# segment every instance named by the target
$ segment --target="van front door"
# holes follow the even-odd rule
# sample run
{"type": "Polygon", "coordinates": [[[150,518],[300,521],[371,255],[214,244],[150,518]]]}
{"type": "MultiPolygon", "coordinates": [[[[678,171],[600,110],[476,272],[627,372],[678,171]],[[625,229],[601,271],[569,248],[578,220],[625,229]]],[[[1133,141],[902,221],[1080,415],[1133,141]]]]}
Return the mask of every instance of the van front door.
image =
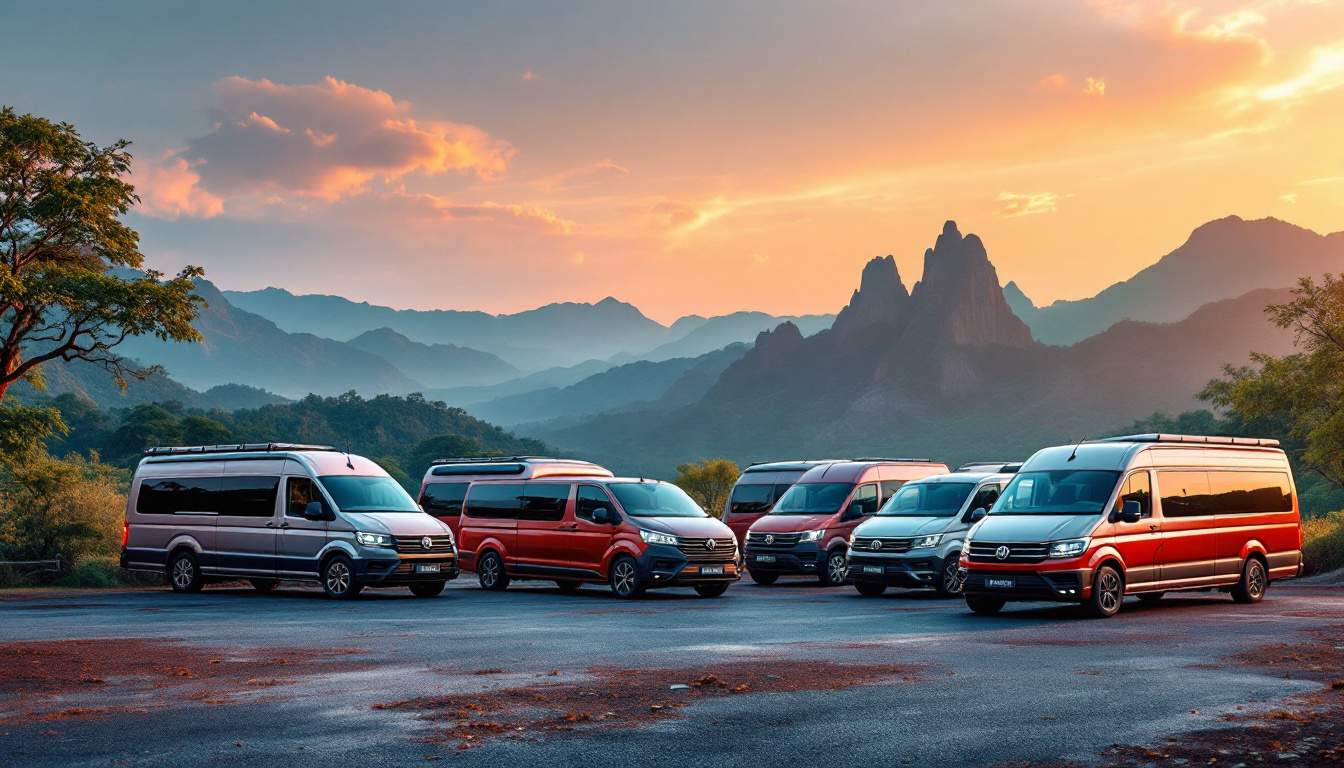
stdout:
{"type": "Polygon", "coordinates": [[[600,576],[605,576],[603,561],[611,546],[614,533],[619,522],[619,514],[604,488],[592,485],[580,485],[577,490],[574,511],[574,530],[568,534],[570,558],[575,565],[592,571],[600,576]],[[594,520],[597,509],[605,509],[609,523],[599,523],[594,520]]]}
{"type": "Polygon", "coordinates": [[[1126,586],[1127,591],[1145,591],[1157,587],[1161,579],[1159,560],[1162,544],[1162,530],[1161,521],[1153,515],[1151,480],[1148,470],[1132,472],[1123,482],[1114,506],[1109,514],[1114,543],[1124,561],[1126,586]],[[1141,518],[1134,522],[1126,522],[1122,515],[1126,501],[1137,501],[1141,509],[1141,518]]]}
{"type": "Polygon", "coordinates": [[[1157,474],[1157,492],[1159,496],[1163,535],[1160,554],[1161,582],[1166,589],[1209,585],[1215,581],[1216,541],[1216,524],[1211,503],[1209,482],[1206,471],[1199,470],[1159,470],[1157,474]]]}
{"type": "Polygon", "coordinates": [[[279,551],[277,557],[277,569],[281,576],[312,578],[319,573],[319,555],[327,543],[330,508],[312,479],[305,476],[287,476],[285,480],[283,494],[281,498],[279,551]],[[322,520],[309,520],[304,514],[309,503],[315,501],[322,504],[324,514],[322,520]]]}

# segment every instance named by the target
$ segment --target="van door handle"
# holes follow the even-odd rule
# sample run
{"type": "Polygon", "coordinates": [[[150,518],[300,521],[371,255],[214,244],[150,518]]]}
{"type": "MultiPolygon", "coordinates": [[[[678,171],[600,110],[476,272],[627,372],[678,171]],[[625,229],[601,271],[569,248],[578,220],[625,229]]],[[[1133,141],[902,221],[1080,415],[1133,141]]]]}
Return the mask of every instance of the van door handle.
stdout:
{"type": "Polygon", "coordinates": [[[280,528],[285,529],[289,528],[290,524],[286,521],[282,521],[279,526],[280,528]]]}
{"type": "Polygon", "coordinates": [[[271,528],[275,528],[275,524],[273,521],[269,521],[265,523],[265,527],[271,528]]]}
{"type": "Polygon", "coordinates": [[[559,527],[559,530],[577,530],[578,527],[577,524],[569,524],[567,525],[563,525],[559,527]]]}
{"type": "Polygon", "coordinates": [[[1159,525],[1155,524],[1149,524],[1149,527],[1150,531],[1156,531],[1159,529],[1159,525]]]}

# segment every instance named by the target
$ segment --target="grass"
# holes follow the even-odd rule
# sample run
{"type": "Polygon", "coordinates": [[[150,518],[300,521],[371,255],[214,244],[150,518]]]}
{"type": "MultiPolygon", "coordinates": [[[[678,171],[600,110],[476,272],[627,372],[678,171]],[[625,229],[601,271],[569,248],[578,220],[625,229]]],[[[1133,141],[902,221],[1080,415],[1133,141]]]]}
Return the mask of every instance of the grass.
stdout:
{"type": "Polygon", "coordinates": [[[1303,538],[1303,551],[1307,574],[1316,574],[1329,572],[1344,567],[1344,510],[1340,510],[1323,517],[1302,520],[1303,538]]]}

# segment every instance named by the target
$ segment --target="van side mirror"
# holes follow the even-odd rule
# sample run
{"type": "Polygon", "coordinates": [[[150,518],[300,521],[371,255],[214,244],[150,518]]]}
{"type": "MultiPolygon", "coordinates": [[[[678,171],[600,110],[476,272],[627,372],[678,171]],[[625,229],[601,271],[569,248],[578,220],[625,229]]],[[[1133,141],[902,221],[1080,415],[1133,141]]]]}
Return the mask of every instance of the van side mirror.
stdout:
{"type": "Polygon", "coordinates": [[[605,507],[596,507],[592,513],[592,522],[601,525],[613,524],[613,518],[610,510],[605,507]]]}
{"type": "Polygon", "coordinates": [[[326,519],[326,513],[321,501],[311,501],[306,506],[303,513],[303,518],[314,521],[320,521],[326,519]]]}
{"type": "Polygon", "coordinates": [[[1121,515],[1121,520],[1126,523],[1137,523],[1143,518],[1143,512],[1141,502],[1135,499],[1124,500],[1121,515]]]}
{"type": "Polygon", "coordinates": [[[982,519],[988,515],[988,510],[984,507],[977,507],[969,513],[967,522],[974,523],[982,519]]]}

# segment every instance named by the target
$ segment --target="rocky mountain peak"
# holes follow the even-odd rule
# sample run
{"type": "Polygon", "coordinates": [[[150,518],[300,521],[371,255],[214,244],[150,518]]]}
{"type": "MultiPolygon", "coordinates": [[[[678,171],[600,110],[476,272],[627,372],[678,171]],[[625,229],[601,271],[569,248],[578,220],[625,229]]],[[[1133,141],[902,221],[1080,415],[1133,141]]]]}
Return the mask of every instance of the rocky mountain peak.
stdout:
{"type": "Polygon", "coordinates": [[[853,292],[850,302],[837,316],[833,326],[839,334],[845,334],[859,328],[875,325],[887,325],[899,328],[908,316],[910,296],[901,278],[893,256],[888,255],[871,259],[863,269],[859,288],[853,292]]]}
{"type": "Polygon", "coordinates": [[[1006,301],[995,268],[989,260],[983,243],[976,234],[962,235],[955,222],[948,220],[933,247],[926,250],[923,276],[911,295],[915,313],[906,335],[916,339],[935,340],[958,345],[979,346],[993,345],[1023,346],[1032,344],[1031,331],[1013,312],[1006,301]]]}

